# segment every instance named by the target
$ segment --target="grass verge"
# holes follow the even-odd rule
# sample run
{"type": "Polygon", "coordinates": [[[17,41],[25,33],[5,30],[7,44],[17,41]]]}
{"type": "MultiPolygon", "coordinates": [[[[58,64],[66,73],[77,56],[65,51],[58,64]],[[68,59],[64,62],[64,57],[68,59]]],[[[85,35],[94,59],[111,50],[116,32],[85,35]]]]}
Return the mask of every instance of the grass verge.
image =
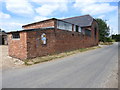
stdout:
{"type": "Polygon", "coordinates": [[[30,65],[37,64],[43,62],[50,61],[54,59],[60,58],[68,56],[82,52],[83,52],[95,49],[100,48],[102,47],[99,46],[93,46],[95,47],[83,48],[71,51],[61,53],[57,54],[44,56],[40,57],[37,57],[32,59],[28,59],[24,60],[24,64],[26,65],[30,65]]]}
{"type": "Polygon", "coordinates": [[[98,44],[103,45],[111,45],[115,42],[101,42],[98,44]]]}

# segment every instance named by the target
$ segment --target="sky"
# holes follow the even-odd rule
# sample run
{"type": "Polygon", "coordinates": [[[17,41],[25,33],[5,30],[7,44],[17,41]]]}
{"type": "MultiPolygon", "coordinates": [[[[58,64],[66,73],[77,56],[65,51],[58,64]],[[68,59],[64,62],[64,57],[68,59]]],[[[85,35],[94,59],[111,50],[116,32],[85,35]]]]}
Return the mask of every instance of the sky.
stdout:
{"type": "MultiPolygon", "coordinates": [[[[106,20],[107,24],[109,25],[111,30],[110,31],[111,34],[117,34],[118,32],[118,1],[120,0],[0,0],[0,27],[1,29],[7,31],[5,32],[13,31],[22,30],[22,25],[23,25],[39,21],[51,18],[56,18],[60,19],[70,17],[79,16],[88,14],[92,16],[94,18],[100,18],[104,20],[106,20]]],[[[120,13],[120,10],[119,11],[120,13]]]]}

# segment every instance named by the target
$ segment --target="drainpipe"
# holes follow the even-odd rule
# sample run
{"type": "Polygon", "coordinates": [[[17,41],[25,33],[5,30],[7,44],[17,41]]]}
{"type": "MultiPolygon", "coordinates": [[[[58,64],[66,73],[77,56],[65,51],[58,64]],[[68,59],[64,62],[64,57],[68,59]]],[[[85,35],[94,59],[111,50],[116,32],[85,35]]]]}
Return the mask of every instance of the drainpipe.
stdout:
{"type": "Polygon", "coordinates": [[[55,26],[54,31],[56,37],[57,25],[57,20],[55,18],[54,23],[54,28],[55,26]]]}
{"type": "Polygon", "coordinates": [[[74,24],[72,24],[72,32],[74,32],[74,24]]]}

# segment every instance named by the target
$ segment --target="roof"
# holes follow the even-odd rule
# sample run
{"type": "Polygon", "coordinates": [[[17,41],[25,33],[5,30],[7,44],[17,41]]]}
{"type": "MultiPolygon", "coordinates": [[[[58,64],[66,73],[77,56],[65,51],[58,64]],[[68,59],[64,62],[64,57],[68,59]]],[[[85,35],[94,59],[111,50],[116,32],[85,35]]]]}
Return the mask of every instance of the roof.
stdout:
{"type": "Polygon", "coordinates": [[[24,27],[35,24],[47,21],[52,20],[56,20],[56,18],[52,18],[44,20],[41,21],[28,24],[21,26],[24,27]]]}
{"type": "MultiPolygon", "coordinates": [[[[91,26],[93,21],[94,20],[96,20],[94,18],[89,15],[83,15],[83,16],[69,17],[71,18],[59,19],[53,18],[41,21],[32,23],[25,25],[21,26],[23,27],[35,24],[47,21],[52,20],[58,20],[63,21],[68,23],[77,25],[81,27],[91,26]]],[[[43,28],[31,29],[28,29],[17,31],[8,32],[7,34],[12,33],[18,32],[29,31],[41,30],[52,29],[55,27],[51,27],[45,28],[47,27],[43,28]]]]}
{"type": "MultiPolygon", "coordinates": [[[[64,20],[54,18],[50,18],[50,19],[43,20],[41,21],[28,24],[21,26],[24,27],[29,26],[35,24],[47,21],[52,20],[58,20],[62,21],[64,20]]],[[[72,24],[72,23],[65,21],[64,22],[72,24]]]]}
{"type": "Polygon", "coordinates": [[[52,20],[59,20],[69,23],[77,25],[82,27],[91,26],[94,19],[94,18],[89,15],[85,15],[81,16],[71,17],[70,18],[60,19],[53,18],[41,21],[28,24],[21,26],[24,27],[35,24],[47,21],[52,20]]]}
{"type": "Polygon", "coordinates": [[[89,15],[82,15],[84,16],[79,16],[68,18],[62,19],[63,21],[70,22],[71,23],[82,27],[91,26],[94,19],[94,18],[89,15]]]}
{"type": "Polygon", "coordinates": [[[7,34],[13,33],[22,32],[34,31],[43,30],[54,29],[54,27],[47,27],[45,28],[41,28],[31,29],[27,29],[16,31],[7,32],[7,34]]]}
{"type": "Polygon", "coordinates": [[[6,32],[2,31],[0,31],[0,35],[7,35],[6,32]]]}

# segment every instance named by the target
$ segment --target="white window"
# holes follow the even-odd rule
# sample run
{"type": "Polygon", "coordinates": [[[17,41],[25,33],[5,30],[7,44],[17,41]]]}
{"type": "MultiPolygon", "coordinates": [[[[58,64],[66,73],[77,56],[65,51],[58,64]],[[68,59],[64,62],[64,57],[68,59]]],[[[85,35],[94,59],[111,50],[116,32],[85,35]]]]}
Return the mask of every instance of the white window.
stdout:
{"type": "Polygon", "coordinates": [[[81,27],[79,27],[79,32],[81,32],[81,27]]]}
{"type": "Polygon", "coordinates": [[[74,31],[76,31],[76,25],[74,25],[74,31]]]}
{"type": "Polygon", "coordinates": [[[72,31],[72,24],[61,21],[57,21],[57,28],[60,29],[71,31],[72,31]]]}

